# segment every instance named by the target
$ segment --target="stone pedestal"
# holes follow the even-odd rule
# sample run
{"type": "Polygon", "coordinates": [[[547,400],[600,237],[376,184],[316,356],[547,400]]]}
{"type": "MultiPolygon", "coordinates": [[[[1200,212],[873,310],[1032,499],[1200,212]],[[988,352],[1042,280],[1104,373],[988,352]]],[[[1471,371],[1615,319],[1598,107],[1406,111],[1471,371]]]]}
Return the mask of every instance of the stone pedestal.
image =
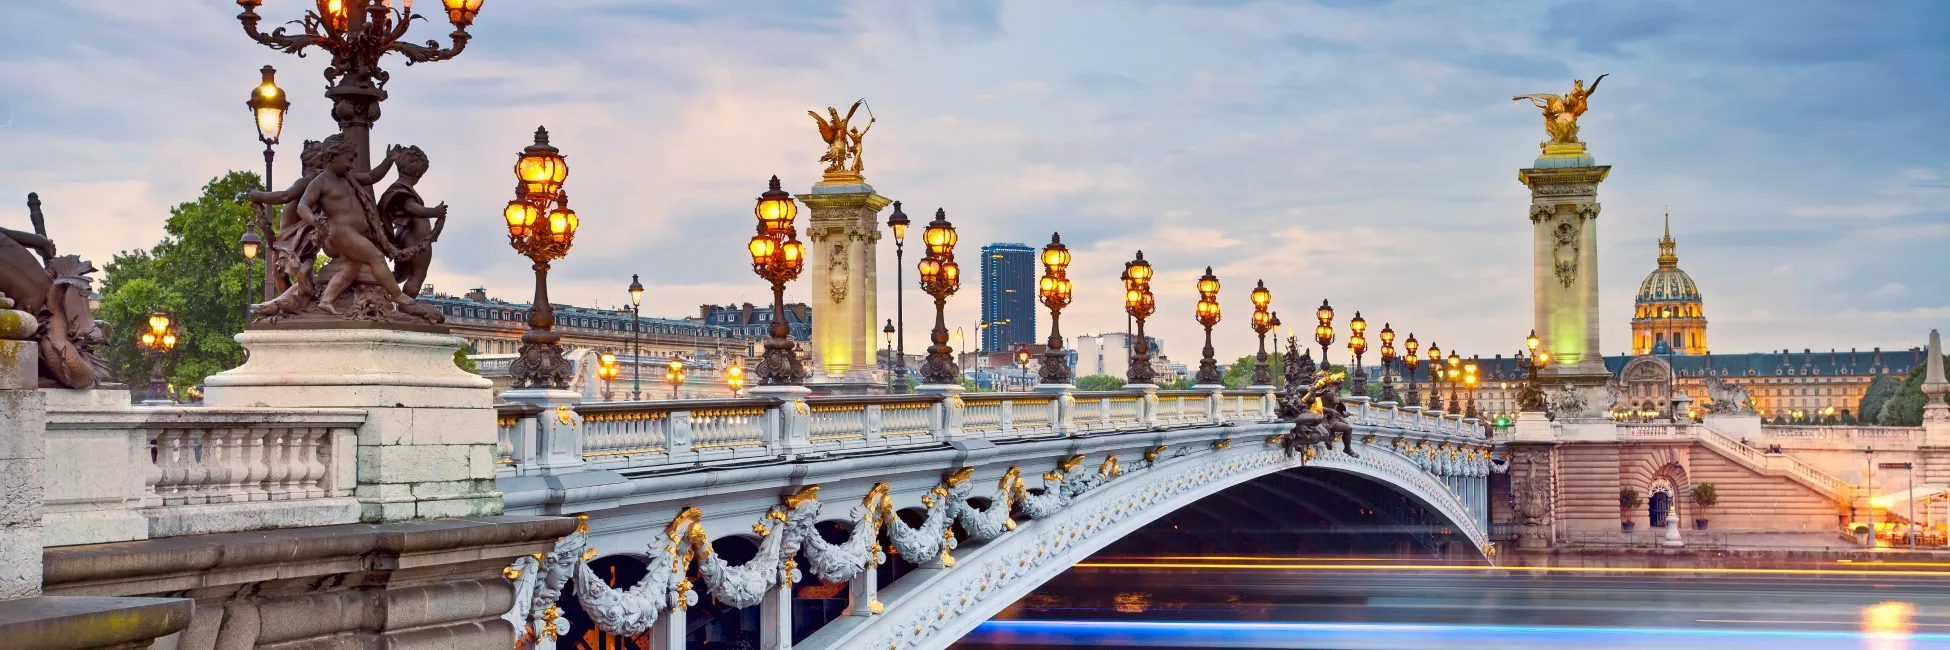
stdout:
{"type": "MultiPolygon", "coordinates": [[[[35,328],[27,324],[22,332],[0,331],[0,601],[39,596],[41,584],[42,513],[44,470],[44,396],[35,389],[38,379],[38,351],[34,342],[14,339],[23,338],[35,328]]],[[[31,325],[35,320],[23,312],[7,310],[11,303],[0,304],[0,319],[15,315],[31,325]]]]}
{"type": "Polygon", "coordinates": [[[494,515],[502,513],[501,496],[495,488],[496,424],[490,380],[458,369],[451,358],[466,342],[452,334],[381,329],[321,329],[317,330],[252,330],[236,337],[250,355],[242,366],[210,377],[206,382],[206,405],[217,407],[347,407],[367,410],[368,418],[357,432],[357,497],[363,522],[385,522],[424,518],[494,515]]]}
{"type": "Polygon", "coordinates": [[[1052,427],[1061,435],[1066,437],[1074,434],[1076,430],[1075,423],[1075,401],[1073,394],[1076,390],[1075,384],[1038,384],[1033,387],[1035,392],[1055,395],[1058,404],[1058,408],[1055,419],[1052,423],[1052,427]]]}
{"type": "Polygon", "coordinates": [[[959,395],[965,390],[962,386],[953,384],[921,384],[914,389],[917,394],[941,395],[943,399],[935,410],[935,416],[931,426],[934,430],[943,432],[947,440],[959,440],[964,438],[963,427],[963,405],[959,395]]]}
{"type": "Polygon", "coordinates": [[[780,399],[783,403],[779,408],[768,410],[768,417],[777,418],[767,424],[772,444],[782,453],[791,454],[800,453],[810,447],[810,411],[804,400],[813,391],[803,386],[756,386],[746,390],[753,397],[780,399]]]}
{"type": "Polygon", "coordinates": [[[1533,192],[1528,216],[1533,225],[1534,328],[1554,359],[1542,373],[1544,384],[1590,384],[1593,376],[1601,386],[1608,375],[1599,346],[1600,332],[1597,218],[1601,209],[1596,197],[1598,185],[1606,178],[1611,167],[1597,165],[1582,144],[1549,144],[1531,168],[1519,170],[1518,178],[1533,192]]]}
{"type": "MultiPolygon", "coordinates": [[[[797,197],[811,212],[806,233],[811,280],[809,287],[813,312],[811,385],[824,381],[865,386],[873,384],[877,369],[876,349],[877,243],[880,237],[878,211],[892,201],[875,193],[874,189],[856,177],[850,181],[824,181],[797,197]]],[[[843,386],[836,386],[832,392],[846,392],[843,386]]]]}
{"type": "Polygon", "coordinates": [[[583,395],[574,391],[553,389],[516,389],[501,394],[500,399],[506,402],[530,404],[543,409],[544,415],[536,419],[536,449],[533,459],[534,466],[540,474],[572,473],[581,471],[584,464],[581,419],[573,410],[574,406],[582,402],[583,395]]]}

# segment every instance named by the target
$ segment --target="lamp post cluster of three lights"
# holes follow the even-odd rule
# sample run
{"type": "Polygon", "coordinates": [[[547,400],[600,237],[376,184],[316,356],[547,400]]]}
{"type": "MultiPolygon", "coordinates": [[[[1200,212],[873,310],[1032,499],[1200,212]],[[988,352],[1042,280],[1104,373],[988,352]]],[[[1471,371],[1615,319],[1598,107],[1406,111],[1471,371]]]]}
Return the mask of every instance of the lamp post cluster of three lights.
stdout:
{"type": "Polygon", "coordinates": [[[1259,386],[1272,385],[1274,378],[1269,365],[1269,359],[1265,344],[1267,331],[1277,331],[1278,323],[1276,317],[1269,309],[1271,298],[1270,292],[1265,286],[1263,280],[1259,280],[1251,293],[1251,301],[1255,307],[1251,320],[1251,325],[1258,338],[1258,350],[1250,381],[1250,385],[1259,386]]]}
{"type": "MultiPolygon", "coordinates": [[[[1071,252],[1061,243],[1060,234],[1053,232],[1051,241],[1042,251],[1041,258],[1045,271],[1038,284],[1039,297],[1051,313],[1051,328],[1042,365],[1038,373],[1038,381],[1043,384],[1059,385],[1072,383],[1072,373],[1067,361],[1067,357],[1062,348],[1062,337],[1060,333],[1060,311],[1070,303],[1072,295],[1072,283],[1067,278],[1067,267],[1071,261],[1071,252]]],[[[1022,361],[1026,366],[1028,352],[1024,349],[1022,361]]]]}
{"type": "Polygon", "coordinates": [[[1202,385],[1219,385],[1223,383],[1223,374],[1218,370],[1212,339],[1212,328],[1221,321],[1221,309],[1217,299],[1221,283],[1208,266],[1196,285],[1200,298],[1195,307],[1195,316],[1197,321],[1204,329],[1205,339],[1199,368],[1195,375],[1195,381],[1202,385]]]}
{"type": "Polygon", "coordinates": [[[680,389],[689,378],[682,360],[674,357],[667,360],[665,380],[671,387],[671,399],[678,399],[680,389]]]}
{"type": "Polygon", "coordinates": [[[1443,373],[1443,358],[1439,344],[1432,343],[1427,355],[1429,370],[1430,394],[1426,411],[1438,413],[1442,412],[1444,407],[1441,395],[1441,380],[1443,373]]]}
{"type": "Polygon", "coordinates": [[[769,180],[769,189],[759,197],[755,210],[758,230],[748,245],[755,273],[772,284],[774,303],[769,335],[764,345],[765,349],[755,370],[761,386],[792,386],[800,384],[806,376],[806,372],[796,353],[785,316],[784,291],[785,283],[797,278],[803,270],[805,262],[805,248],[797,238],[794,222],[798,208],[790,194],[782,190],[778,177],[774,176],[769,180]]]}
{"type": "Polygon", "coordinates": [[[1524,341],[1530,355],[1526,358],[1523,352],[1518,352],[1518,363],[1527,373],[1526,381],[1520,392],[1519,399],[1519,409],[1523,411],[1544,411],[1547,407],[1539,379],[1539,372],[1548,365],[1550,357],[1548,350],[1541,348],[1541,341],[1533,329],[1524,341]]]}
{"type": "Polygon", "coordinates": [[[1391,324],[1384,322],[1384,328],[1378,333],[1382,344],[1380,351],[1382,362],[1382,392],[1379,400],[1386,402],[1399,403],[1400,399],[1395,390],[1392,375],[1397,350],[1394,346],[1395,334],[1391,324]]]}
{"type": "Polygon", "coordinates": [[[154,354],[155,359],[147,393],[144,399],[145,403],[154,404],[166,404],[174,401],[163,373],[163,363],[165,356],[177,346],[179,339],[179,331],[170,314],[160,311],[154,311],[149,314],[145,322],[147,329],[143,330],[137,339],[140,347],[154,354]]]}
{"type": "Polygon", "coordinates": [[[1125,286],[1125,302],[1127,314],[1134,319],[1136,329],[1126,379],[1129,384],[1155,384],[1155,371],[1150,362],[1149,345],[1144,329],[1146,319],[1155,312],[1155,298],[1149,285],[1153,275],[1153,269],[1143,256],[1142,251],[1137,251],[1134,260],[1126,263],[1121,278],[1125,286]]]}
{"type": "Polygon", "coordinates": [[[596,372],[597,376],[603,383],[602,393],[601,397],[604,402],[613,401],[613,384],[620,374],[617,357],[613,352],[605,351],[598,356],[596,372]]]}
{"type": "Polygon", "coordinates": [[[921,369],[922,381],[927,384],[955,384],[961,371],[952,355],[953,349],[948,345],[949,335],[945,322],[945,301],[959,289],[959,267],[954,258],[953,250],[958,238],[955,229],[945,216],[945,210],[938,209],[934,220],[929,223],[923,235],[926,253],[917,266],[923,290],[935,299],[935,324],[931,333],[931,345],[928,349],[928,355],[921,369]]]}
{"type": "Polygon", "coordinates": [[[520,153],[515,168],[517,178],[516,197],[505,206],[504,215],[511,247],[531,260],[536,280],[528,322],[530,329],[523,334],[518,357],[510,364],[510,373],[515,389],[566,389],[572,370],[562,353],[561,336],[553,331],[554,313],[547,293],[547,278],[551,260],[564,258],[572,246],[580,218],[570,209],[563,184],[569,171],[564,156],[549,143],[547,129],[538,127],[532,144],[520,153]]]}
{"type": "Polygon", "coordinates": [[[1367,341],[1365,334],[1367,323],[1358,310],[1349,323],[1351,333],[1348,342],[1348,347],[1355,360],[1350,376],[1351,388],[1351,395],[1364,397],[1368,395],[1367,378],[1362,361],[1362,357],[1367,348],[1367,341]]]}

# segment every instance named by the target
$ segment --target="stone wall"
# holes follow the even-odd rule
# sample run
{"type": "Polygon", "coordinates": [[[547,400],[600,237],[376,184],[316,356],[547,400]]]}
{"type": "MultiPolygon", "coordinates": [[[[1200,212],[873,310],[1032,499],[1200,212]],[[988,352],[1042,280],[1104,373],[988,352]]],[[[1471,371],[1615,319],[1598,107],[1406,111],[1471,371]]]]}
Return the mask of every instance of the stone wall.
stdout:
{"type": "Polygon", "coordinates": [[[1615,536],[1620,532],[1618,495],[1620,487],[1619,460],[1620,450],[1616,444],[1561,444],[1557,449],[1557,497],[1555,513],[1560,539],[1573,540],[1598,536],[1615,536]]]}

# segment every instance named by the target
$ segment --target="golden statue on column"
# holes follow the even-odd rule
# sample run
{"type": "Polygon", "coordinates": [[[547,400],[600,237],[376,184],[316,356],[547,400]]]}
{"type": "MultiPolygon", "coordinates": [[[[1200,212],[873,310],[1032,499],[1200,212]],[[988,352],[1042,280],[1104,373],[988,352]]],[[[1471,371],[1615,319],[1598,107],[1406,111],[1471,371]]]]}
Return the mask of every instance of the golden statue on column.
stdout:
{"type": "Polygon", "coordinates": [[[853,103],[843,117],[836,108],[828,107],[829,116],[822,116],[815,111],[807,111],[817,123],[821,137],[827,145],[827,151],[819,157],[820,162],[828,163],[824,171],[822,183],[843,184],[858,184],[863,182],[863,139],[875,121],[869,106],[870,119],[865,127],[849,127],[854,115],[866,103],[863,98],[853,103]]]}
{"type": "Polygon", "coordinates": [[[1513,101],[1529,99],[1543,111],[1544,125],[1550,139],[1539,144],[1548,150],[1550,144],[1569,145],[1583,144],[1577,139],[1579,128],[1576,120],[1588,109],[1588,98],[1607,74],[1596,78],[1588,89],[1581,79],[1575,80],[1571,91],[1563,96],[1545,93],[1522,95],[1513,97],[1513,101]]]}

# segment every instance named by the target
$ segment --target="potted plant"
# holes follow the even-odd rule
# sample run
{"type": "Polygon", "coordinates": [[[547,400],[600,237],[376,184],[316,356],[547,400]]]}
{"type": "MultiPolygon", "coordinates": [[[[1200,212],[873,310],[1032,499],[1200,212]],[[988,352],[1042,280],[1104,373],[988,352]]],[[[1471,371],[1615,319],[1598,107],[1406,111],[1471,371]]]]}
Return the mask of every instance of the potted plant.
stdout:
{"type": "MultiPolygon", "coordinates": [[[[1715,505],[1718,500],[1716,486],[1711,483],[1700,483],[1694,485],[1691,490],[1694,502],[1702,511],[1695,514],[1703,514],[1703,509],[1715,505]]],[[[1699,515],[1695,520],[1696,530],[1705,530],[1708,525],[1708,519],[1699,515]]]]}
{"type": "Polygon", "coordinates": [[[1643,500],[1636,490],[1628,487],[1620,489],[1619,500],[1621,511],[1621,530],[1626,533],[1633,530],[1634,522],[1631,518],[1631,511],[1637,508],[1643,504],[1643,500]]]}

